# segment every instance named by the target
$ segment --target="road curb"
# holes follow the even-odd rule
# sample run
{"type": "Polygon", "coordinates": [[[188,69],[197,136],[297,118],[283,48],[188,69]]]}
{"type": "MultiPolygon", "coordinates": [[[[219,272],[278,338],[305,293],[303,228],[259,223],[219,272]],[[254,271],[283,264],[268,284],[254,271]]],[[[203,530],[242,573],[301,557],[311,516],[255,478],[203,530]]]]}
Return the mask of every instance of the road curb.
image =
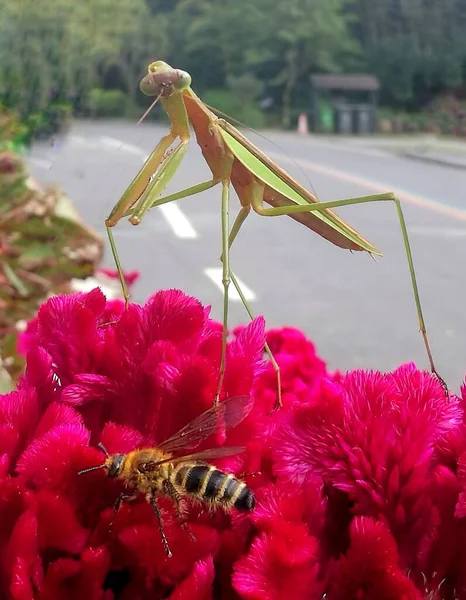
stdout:
{"type": "Polygon", "coordinates": [[[466,157],[464,161],[457,161],[446,158],[435,157],[426,155],[424,154],[408,152],[401,153],[401,157],[402,156],[416,160],[444,166],[448,166],[456,169],[460,169],[466,170],[466,157]]]}

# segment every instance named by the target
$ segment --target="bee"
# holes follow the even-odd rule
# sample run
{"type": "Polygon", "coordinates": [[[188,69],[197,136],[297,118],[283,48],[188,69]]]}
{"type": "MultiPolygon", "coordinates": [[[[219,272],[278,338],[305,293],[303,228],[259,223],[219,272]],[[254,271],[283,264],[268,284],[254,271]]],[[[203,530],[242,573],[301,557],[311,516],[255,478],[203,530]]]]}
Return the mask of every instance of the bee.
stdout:
{"type": "Polygon", "coordinates": [[[155,447],[141,448],[125,454],[121,453],[110,455],[101,442],[98,446],[107,457],[102,464],[79,471],[78,475],[101,469],[105,470],[108,477],[121,480],[133,492],[129,494],[121,493],[114,505],[114,511],[118,511],[123,501],[129,501],[143,495],[156,516],[163,545],[168,557],[172,555],[164,530],[162,518],[156,497],[168,497],[173,500],[177,514],[183,528],[189,532],[182,510],[182,502],[187,498],[207,504],[211,509],[221,508],[227,512],[234,508],[241,511],[252,511],[256,505],[253,493],[242,480],[213,466],[206,460],[234,455],[244,452],[244,447],[222,447],[192,452],[203,440],[223,427],[225,431],[237,426],[249,413],[253,404],[248,396],[237,396],[215,405],[194,419],[170,438],[155,447]]]}

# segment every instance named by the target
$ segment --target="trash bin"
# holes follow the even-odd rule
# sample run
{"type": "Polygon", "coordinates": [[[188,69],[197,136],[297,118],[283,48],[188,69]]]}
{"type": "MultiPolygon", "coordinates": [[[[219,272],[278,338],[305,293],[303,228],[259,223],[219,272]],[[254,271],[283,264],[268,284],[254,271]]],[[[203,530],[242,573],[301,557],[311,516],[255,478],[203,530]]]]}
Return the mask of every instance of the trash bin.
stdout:
{"type": "Polygon", "coordinates": [[[373,116],[373,107],[369,104],[359,104],[357,105],[353,105],[353,129],[354,133],[361,135],[365,135],[373,133],[374,129],[373,116]]]}
{"type": "Polygon", "coordinates": [[[339,104],[334,104],[334,129],[335,133],[340,134],[353,134],[353,126],[352,109],[351,105],[347,104],[339,104]]]}

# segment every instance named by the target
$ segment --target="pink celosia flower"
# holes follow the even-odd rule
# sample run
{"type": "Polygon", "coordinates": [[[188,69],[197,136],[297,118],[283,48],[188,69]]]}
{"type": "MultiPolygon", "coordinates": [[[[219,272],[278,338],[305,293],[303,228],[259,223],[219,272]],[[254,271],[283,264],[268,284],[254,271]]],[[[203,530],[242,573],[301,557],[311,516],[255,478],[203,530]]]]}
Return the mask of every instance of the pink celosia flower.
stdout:
{"type": "Polygon", "coordinates": [[[256,534],[247,555],[239,560],[235,565],[233,581],[235,587],[243,598],[258,600],[279,600],[289,597],[299,600],[319,600],[325,587],[318,579],[320,552],[320,539],[325,511],[325,502],[321,495],[321,490],[313,484],[302,489],[297,488],[291,484],[267,486],[258,491],[258,508],[251,517],[255,526],[256,534]]]}
{"type": "MultiPolygon", "coordinates": [[[[112,280],[119,281],[119,276],[117,270],[115,269],[101,267],[97,269],[97,275],[101,274],[108,278],[112,280]]],[[[127,285],[130,289],[136,282],[140,276],[140,271],[135,270],[128,272],[124,272],[124,277],[127,285]]]]}
{"type": "Polygon", "coordinates": [[[115,517],[113,505],[123,487],[100,471],[78,476],[77,471],[103,462],[102,453],[95,447],[100,440],[112,454],[159,443],[211,405],[216,388],[220,358],[221,328],[198,301],[175,290],[157,293],[143,306],[107,302],[99,290],[50,299],[26,330],[27,369],[15,391],[0,398],[0,597],[16,600],[102,599],[289,600],[466,600],[466,385],[460,398],[446,395],[435,377],[408,364],[386,374],[370,371],[329,374],[310,340],[291,327],[268,332],[267,339],[281,368],[284,409],[271,413],[277,397],[276,375],[269,361],[264,363],[264,320],[237,329],[229,346],[222,398],[251,393],[255,405],[249,417],[217,443],[246,445],[245,455],[224,459],[219,464],[237,473],[261,471],[247,480],[257,499],[253,513],[211,514],[201,506],[189,508],[188,521],[196,542],[180,527],[171,502],[160,500],[173,558],[167,558],[151,508],[144,499],[123,505],[115,517]]]}
{"type": "Polygon", "coordinates": [[[461,535],[465,525],[457,518],[461,516],[461,447],[465,449],[463,401],[454,396],[447,397],[436,377],[420,371],[411,364],[402,366],[390,374],[355,371],[333,381],[322,379],[311,400],[306,403],[295,404],[275,441],[274,470],[279,479],[302,486],[312,478],[320,479],[327,494],[330,541],[324,536],[321,541],[332,555],[351,573],[355,581],[339,587],[336,573],[341,573],[341,567],[331,573],[332,586],[329,590],[329,598],[417,598],[420,591],[433,598],[466,598],[462,565],[466,564],[461,535]],[[392,557],[392,575],[398,569],[399,575],[389,581],[383,578],[365,561],[366,575],[361,570],[361,581],[357,582],[357,560],[363,564],[363,546],[354,542],[363,532],[370,549],[376,543],[392,557]],[[387,533],[368,534],[378,521],[387,533]],[[404,579],[407,571],[418,592],[414,593],[404,579]],[[376,581],[383,582],[385,597],[376,581]],[[340,523],[336,533],[334,522],[340,523]],[[373,576],[373,583],[364,580],[373,576]],[[452,589],[457,595],[448,595],[452,589]]]}
{"type": "MultiPolygon", "coordinates": [[[[226,515],[209,516],[193,509],[191,529],[197,541],[193,542],[181,528],[169,502],[161,502],[165,517],[165,529],[175,556],[167,560],[151,508],[144,500],[123,506],[110,531],[114,502],[122,486],[99,472],[77,477],[78,470],[102,462],[102,453],[92,446],[101,440],[110,452],[126,452],[142,445],[156,445],[213,404],[218,373],[221,338],[217,325],[209,320],[208,311],[194,299],[174,290],[158,293],[143,306],[130,305],[127,311],[108,303],[98,290],[53,298],[43,305],[28,335],[27,369],[16,390],[0,399],[1,462],[0,503],[3,524],[0,529],[1,597],[24,598],[109,598],[170,597],[211,598],[213,589],[214,559],[222,549],[222,531],[232,527],[226,515]]],[[[258,318],[229,344],[227,367],[222,397],[249,394],[256,374],[261,369],[265,322],[258,318]]],[[[256,433],[254,421],[249,418],[224,441],[231,445],[246,444],[256,433]]],[[[240,469],[247,456],[225,462],[240,469]]]]}
{"type": "Polygon", "coordinates": [[[366,517],[356,517],[351,524],[349,534],[349,547],[345,555],[339,559],[335,565],[329,583],[328,600],[338,599],[357,600],[364,598],[383,600],[422,600],[422,594],[400,569],[396,544],[387,527],[383,524],[366,517]]]}
{"type": "MultiPolygon", "coordinates": [[[[85,292],[104,285],[109,281],[114,285],[115,289],[111,290],[111,300],[107,299],[107,304],[106,311],[112,311],[118,315],[122,313],[124,309],[124,300],[120,297],[122,294],[117,269],[102,268],[98,268],[94,277],[90,277],[85,280],[73,279],[71,283],[71,290],[85,292]]],[[[36,333],[37,319],[33,318],[28,323],[20,322],[18,325],[19,331],[17,345],[17,352],[25,357],[28,352],[36,343],[36,333]]],[[[140,277],[140,272],[135,270],[130,272],[124,272],[125,281],[129,290],[131,289],[140,277]]],[[[108,294],[108,285],[105,285],[108,294]]]]}

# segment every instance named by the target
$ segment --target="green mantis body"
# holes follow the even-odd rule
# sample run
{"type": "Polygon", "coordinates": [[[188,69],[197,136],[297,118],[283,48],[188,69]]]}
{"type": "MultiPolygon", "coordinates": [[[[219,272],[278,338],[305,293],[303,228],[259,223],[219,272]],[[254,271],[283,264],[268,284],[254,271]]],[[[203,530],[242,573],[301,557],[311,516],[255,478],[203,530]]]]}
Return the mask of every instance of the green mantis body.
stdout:
{"type": "MultiPolygon", "coordinates": [[[[263,153],[228,122],[217,117],[196,95],[190,87],[191,79],[188,73],[171,67],[160,60],[149,65],[147,74],[139,84],[144,94],[159,97],[171,123],[169,132],[162,138],[106,220],[107,231],[120,278],[126,302],[128,302],[128,293],[111,229],[122,217],[127,216],[133,225],[138,225],[148,209],[199,193],[217,185],[221,186],[222,244],[222,280],[224,289],[223,310],[223,330],[220,372],[215,401],[219,400],[225,369],[226,347],[228,327],[228,293],[230,281],[234,285],[250,317],[254,318],[252,312],[230,267],[229,250],[251,209],[261,216],[288,215],[334,244],[344,249],[380,255],[379,251],[333,212],[331,208],[369,202],[391,201],[395,203],[402,233],[419,321],[419,325],[432,371],[436,372],[427,337],[407,231],[399,199],[393,193],[387,193],[327,202],[321,202],[263,153]],[[190,139],[190,125],[192,126],[199,146],[212,174],[211,179],[165,197],[160,197],[165,187],[175,174],[187,149],[190,139]],[[230,183],[237,193],[241,207],[230,231],[229,224],[229,201],[230,183]]],[[[280,403],[280,373],[277,363],[266,346],[277,374],[279,391],[277,398],[277,407],[280,403]]]]}

